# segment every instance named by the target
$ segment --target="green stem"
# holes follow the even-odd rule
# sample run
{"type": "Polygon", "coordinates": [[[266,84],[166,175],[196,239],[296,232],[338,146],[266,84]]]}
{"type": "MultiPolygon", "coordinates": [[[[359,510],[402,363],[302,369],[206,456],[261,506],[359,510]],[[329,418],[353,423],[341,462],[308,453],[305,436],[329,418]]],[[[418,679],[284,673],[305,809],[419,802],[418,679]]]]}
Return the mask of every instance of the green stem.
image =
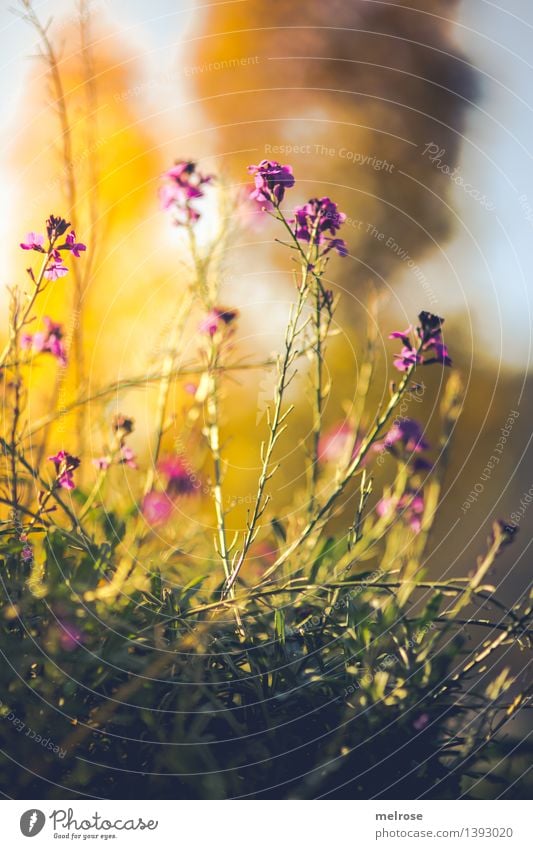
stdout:
{"type": "MultiPolygon", "coordinates": [[[[378,417],[374,426],[363,441],[358,451],[350,463],[346,471],[327,500],[308,521],[303,530],[265,573],[263,577],[267,578],[290,558],[293,553],[308,539],[315,530],[319,530],[327,521],[331,509],[365,458],[368,452],[400,401],[416,367],[416,363],[412,364],[406,372],[403,378],[382,415],[378,417]]],[[[423,346],[421,341],[417,350],[418,354],[423,346]]]]}
{"type": "Polygon", "coordinates": [[[279,367],[279,374],[275,392],[274,411],[271,421],[269,418],[269,437],[266,447],[262,444],[262,466],[252,513],[247,525],[242,548],[233,568],[231,575],[227,581],[223,591],[223,599],[229,594],[236,581],[250,547],[258,533],[258,523],[268,504],[268,498],[264,497],[267,483],[273,475],[276,469],[271,469],[271,461],[275,446],[284,429],[283,424],[292,408],[282,413],[282,408],[285,392],[289,382],[289,371],[295,357],[294,345],[297,337],[302,329],[298,324],[308,296],[311,253],[313,246],[311,241],[308,254],[302,267],[302,279],[298,291],[298,298],[294,312],[290,317],[287,326],[285,338],[285,349],[283,359],[279,367]]]}

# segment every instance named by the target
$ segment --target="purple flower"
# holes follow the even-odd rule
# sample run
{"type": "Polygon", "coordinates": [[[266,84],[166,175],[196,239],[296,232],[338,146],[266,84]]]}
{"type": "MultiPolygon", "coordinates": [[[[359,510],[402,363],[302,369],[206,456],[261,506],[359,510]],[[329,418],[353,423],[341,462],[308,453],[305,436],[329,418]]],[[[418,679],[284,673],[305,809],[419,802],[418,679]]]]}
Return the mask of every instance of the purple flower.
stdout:
{"type": "Polygon", "coordinates": [[[239,312],[235,309],[223,307],[213,307],[201,321],[198,326],[200,332],[205,333],[211,336],[215,335],[217,331],[225,326],[230,326],[237,317],[239,312]]]}
{"type": "Polygon", "coordinates": [[[108,456],[103,456],[99,458],[94,458],[92,462],[95,467],[100,471],[105,471],[110,468],[111,462],[111,458],[108,456]]]}
{"type": "Polygon", "coordinates": [[[404,331],[394,331],[389,334],[389,339],[400,339],[405,347],[411,347],[411,338],[413,331],[412,325],[410,326],[404,331]]]}
{"type": "Polygon", "coordinates": [[[433,357],[424,359],[424,364],[440,363],[447,366],[452,364],[447,348],[442,339],[442,326],[445,320],[440,317],[426,311],[422,311],[419,315],[420,324],[417,328],[417,334],[422,343],[422,349],[424,352],[429,351],[433,351],[433,357]]]}
{"type": "Polygon", "coordinates": [[[323,255],[334,249],[342,256],[347,256],[347,246],[343,240],[334,237],[346,219],[345,214],[339,211],[337,205],[326,196],[320,199],[314,198],[295,210],[295,218],[291,221],[295,226],[295,235],[298,240],[317,245],[326,245],[323,255]]]}
{"type": "Polygon", "coordinates": [[[37,233],[31,232],[26,235],[26,242],[20,243],[20,247],[25,250],[32,250],[44,253],[44,236],[37,233]]]}
{"type": "Polygon", "coordinates": [[[59,216],[50,215],[46,222],[47,236],[52,243],[64,234],[70,225],[65,219],[59,216]]]}
{"type": "Polygon", "coordinates": [[[134,418],[120,414],[116,414],[111,421],[111,427],[114,432],[118,434],[121,438],[132,433],[134,429],[134,418]]]}
{"type": "Polygon", "coordinates": [[[59,487],[69,490],[73,490],[75,486],[72,472],[80,466],[80,459],[61,449],[57,454],[48,457],[48,460],[54,463],[56,471],[56,481],[59,487]]]}
{"type": "Polygon", "coordinates": [[[184,457],[176,455],[162,459],[158,465],[159,470],[166,476],[167,480],[166,493],[171,497],[193,494],[199,488],[199,481],[195,474],[191,471],[190,466],[184,457]]]}
{"type": "Polygon", "coordinates": [[[172,209],[174,213],[174,224],[181,226],[194,223],[201,217],[199,211],[193,207],[191,202],[204,196],[204,187],[210,184],[213,180],[213,175],[204,175],[197,170],[196,162],[182,160],[164,174],[167,181],[160,191],[160,203],[164,210],[172,209]]]}
{"type": "Polygon", "coordinates": [[[411,326],[405,331],[395,331],[388,335],[390,339],[401,339],[403,346],[401,353],[395,356],[394,365],[399,371],[406,372],[414,366],[421,364],[426,365],[437,363],[449,366],[452,362],[447,349],[442,340],[442,329],[443,319],[430,313],[422,311],[419,316],[420,325],[416,329],[416,334],[421,344],[417,345],[413,344],[413,330],[411,326]],[[425,356],[428,352],[432,352],[432,356],[425,356]]]}
{"type": "Polygon", "coordinates": [[[449,366],[453,363],[449,355],[447,347],[441,340],[435,340],[427,347],[433,349],[434,356],[424,360],[424,365],[428,365],[434,363],[438,363],[449,366]]]}
{"type": "Polygon", "coordinates": [[[50,280],[55,280],[64,276],[68,273],[68,269],[64,264],[60,253],[55,249],[52,254],[51,261],[44,273],[45,277],[50,280]]]}
{"type": "Polygon", "coordinates": [[[422,474],[429,471],[433,468],[433,464],[425,458],[420,456],[416,456],[410,464],[413,474],[422,474]]]}
{"type": "Polygon", "coordinates": [[[21,552],[21,556],[24,561],[27,562],[31,561],[33,558],[33,552],[31,547],[27,543],[23,548],[21,552]]]}
{"type": "Polygon", "coordinates": [[[385,497],[380,500],[376,506],[376,512],[381,517],[390,517],[395,513],[403,518],[409,526],[415,533],[419,533],[421,529],[423,516],[425,507],[422,493],[417,491],[409,490],[398,499],[391,497],[385,497]]]}
{"type": "Polygon", "coordinates": [[[86,244],[76,242],[76,238],[75,231],[73,230],[67,235],[65,244],[62,248],[64,247],[71,251],[74,256],[78,258],[80,257],[80,251],[86,251],[86,244]]]}
{"type": "Polygon", "coordinates": [[[420,326],[417,327],[417,333],[420,339],[425,343],[426,343],[436,338],[440,338],[442,333],[442,326],[445,320],[436,315],[423,310],[419,315],[420,326]]]}
{"type": "Polygon", "coordinates": [[[47,316],[43,320],[46,328],[46,332],[38,332],[34,334],[24,334],[21,338],[21,346],[25,349],[31,349],[35,354],[42,353],[50,353],[57,359],[62,366],[66,366],[67,362],[67,355],[65,346],[63,340],[63,329],[61,324],[53,321],[47,316]]]}
{"type": "Polygon", "coordinates": [[[423,362],[423,357],[414,349],[410,346],[404,346],[400,354],[395,357],[393,362],[395,367],[400,371],[404,372],[408,371],[411,367],[423,362]]]}
{"type": "MultiPolygon", "coordinates": [[[[322,462],[337,462],[346,457],[349,445],[354,443],[355,435],[353,427],[347,422],[343,421],[324,432],[319,441],[318,448],[318,459],[322,462]]],[[[357,450],[358,446],[356,445],[352,453],[352,458],[357,450]]]]}
{"type": "Polygon", "coordinates": [[[248,166],[248,172],[254,176],[255,189],[251,192],[250,197],[260,202],[267,203],[271,203],[276,206],[282,202],[286,190],[294,186],[295,182],[293,174],[292,167],[288,165],[281,165],[277,161],[264,160],[258,165],[252,165],[248,166]]]}
{"type": "Polygon", "coordinates": [[[138,467],[136,460],[136,457],[133,451],[130,447],[126,445],[122,445],[120,451],[120,462],[128,467],[133,469],[137,469],[138,467]]]}
{"type": "Polygon", "coordinates": [[[348,255],[348,248],[345,241],[342,239],[337,238],[333,239],[329,239],[327,246],[323,252],[324,256],[332,250],[336,250],[339,256],[344,257],[348,255]]]}
{"type": "Polygon", "coordinates": [[[141,511],[148,524],[154,526],[165,523],[170,517],[173,511],[174,506],[167,494],[155,491],[147,493],[142,502],[141,511]]]}
{"type": "Polygon", "coordinates": [[[414,420],[404,418],[399,421],[394,423],[383,442],[384,446],[392,451],[398,445],[402,447],[405,451],[418,453],[425,450],[429,447],[428,443],[422,438],[423,431],[421,425],[414,420]]]}

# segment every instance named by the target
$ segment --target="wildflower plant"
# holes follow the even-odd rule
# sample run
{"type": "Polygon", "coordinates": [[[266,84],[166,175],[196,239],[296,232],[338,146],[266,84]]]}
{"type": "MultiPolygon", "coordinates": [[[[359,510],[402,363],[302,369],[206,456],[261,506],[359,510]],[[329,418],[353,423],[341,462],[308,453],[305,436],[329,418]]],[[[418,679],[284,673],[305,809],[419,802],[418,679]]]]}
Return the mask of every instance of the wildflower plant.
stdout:
{"type": "MultiPolygon", "coordinates": [[[[431,444],[420,421],[397,414],[406,395],[417,392],[420,368],[452,366],[440,317],[421,310],[416,328],[389,334],[403,346],[389,357],[400,374],[379,410],[368,410],[368,391],[376,366],[374,336],[370,333],[352,415],[340,424],[326,421],[328,344],[339,302],[325,276],[330,263],[346,261],[350,251],[343,237],[344,214],[329,196],[291,204],[299,186],[291,165],[266,160],[250,167],[250,196],[279,229],[278,247],[294,265],[292,303],[279,354],[270,362],[243,363],[236,351],[242,313],[220,289],[220,272],[237,200],[228,200],[214,242],[200,248],[197,233],[203,205],[222,184],[193,161],[181,160],[165,173],[159,202],[187,238],[189,278],[175,307],[167,344],[154,374],[126,381],[129,389],[155,382],[157,393],[148,445],[134,451],[135,423],[127,410],[102,423],[102,440],[96,456],[77,455],[69,444],[34,446],[44,427],[26,419],[27,375],[34,360],[47,352],[65,369],[70,355],[61,325],[48,317],[34,329],[34,313],[47,286],[63,286],[71,263],[83,263],[90,252],[64,217],[50,215],[45,234],[30,232],[20,246],[39,263],[27,269],[27,287],[13,290],[7,341],[1,357],[5,391],[2,445],[2,650],[9,659],[0,676],[9,709],[33,727],[44,724],[66,758],[37,754],[20,738],[18,793],[46,794],[45,781],[61,785],[65,793],[124,797],[124,770],[130,793],[175,797],[296,796],[448,796],[466,792],[482,755],[498,744],[498,731],[527,702],[528,693],[517,688],[510,668],[487,680],[483,673],[485,659],[514,645],[531,648],[531,599],[507,610],[485,578],[515,533],[513,526],[495,521],[485,554],[467,579],[428,581],[423,565],[438,504],[443,471],[431,458],[431,444]],[[227,463],[221,425],[229,414],[225,402],[230,376],[248,368],[275,370],[275,386],[257,446],[259,473],[244,527],[230,532],[225,488],[227,463]],[[296,403],[288,393],[306,362],[311,388],[311,430],[305,444],[305,491],[295,492],[288,519],[278,513],[272,490],[283,471],[278,452],[284,440],[299,440],[291,431],[296,403]],[[171,415],[171,386],[182,383],[191,402],[179,422],[171,415]],[[214,537],[195,529],[183,510],[208,510],[215,527],[214,537]],[[193,335],[197,361],[184,365],[179,354],[188,333],[193,335]],[[465,626],[488,635],[473,653],[466,644],[465,626]],[[388,480],[377,474],[380,457],[387,457],[388,480]]],[[[441,401],[441,453],[446,453],[461,410],[461,379],[451,370],[441,401]]],[[[120,383],[101,387],[94,403],[120,393],[120,383]]],[[[74,406],[87,407],[92,401],[81,394],[74,406]]],[[[49,410],[47,422],[61,413],[49,410]]]]}

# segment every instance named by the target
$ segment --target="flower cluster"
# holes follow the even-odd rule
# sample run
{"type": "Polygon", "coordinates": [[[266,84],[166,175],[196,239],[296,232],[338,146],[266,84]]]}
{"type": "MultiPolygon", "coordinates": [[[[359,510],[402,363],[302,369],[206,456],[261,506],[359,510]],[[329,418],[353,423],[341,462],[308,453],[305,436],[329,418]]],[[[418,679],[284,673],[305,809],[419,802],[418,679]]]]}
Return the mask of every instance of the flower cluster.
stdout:
{"type": "Polygon", "coordinates": [[[417,343],[413,342],[414,333],[411,325],[404,331],[393,331],[388,338],[401,340],[403,346],[401,352],[394,358],[394,365],[399,371],[406,372],[412,367],[420,364],[427,365],[434,363],[438,363],[448,366],[452,363],[448,350],[442,339],[442,326],[445,320],[428,312],[424,311],[419,314],[420,325],[416,329],[417,343]]]}
{"type": "Polygon", "coordinates": [[[314,198],[295,210],[295,218],[291,221],[295,226],[295,235],[298,240],[317,245],[326,245],[322,256],[334,249],[342,256],[346,256],[348,251],[344,240],[334,237],[346,219],[346,215],[339,211],[337,204],[332,201],[327,196],[320,199],[314,198]]]}
{"type": "MultiPolygon", "coordinates": [[[[339,211],[337,204],[327,197],[309,199],[307,203],[294,210],[294,218],[286,223],[294,226],[294,238],[317,246],[326,245],[320,256],[324,256],[332,250],[336,250],[340,256],[346,256],[348,251],[343,239],[336,238],[336,234],[346,219],[346,215],[339,211]]],[[[250,198],[266,205],[267,209],[272,206],[279,208],[287,190],[296,184],[291,165],[282,165],[276,161],[264,160],[257,165],[249,165],[248,172],[254,175],[255,188],[250,194],[250,198]]]]}
{"type": "Polygon", "coordinates": [[[398,499],[391,496],[382,498],[376,506],[376,512],[381,517],[390,517],[395,514],[401,516],[408,525],[416,534],[420,532],[422,525],[422,520],[425,508],[425,503],[422,491],[410,488],[398,499]]]}
{"type": "Polygon", "coordinates": [[[413,419],[404,418],[394,423],[383,441],[383,446],[397,456],[416,454],[428,449],[429,445],[423,437],[423,431],[421,425],[413,419]]]}
{"type": "Polygon", "coordinates": [[[193,202],[205,196],[204,187],[213,182],[213,175],[203,175],[198,171],[196,162],[183,160],[176,162],[174,167],[163,174],[167,181],[160,191],[160,201],[163,209],[173,211],[175,225],[182,226],[195,223],[200,217],[200,212],[193,206],[193,202]]]}
{"type": "Polygon", "coordinates": [[[212,337],[220,330],[233,324],[238,315],[238,310],[219,306],[221,307],[213,307],[204,317],[199,324],[198,329],[202,332],[212,337]]]}
{"type": "Polygon", "coordinates": [[[53,321],[48,317],[44,317],[43,321],[46,329],[32,334],[23,334],[21,338],[21,348],[29,350],[34,354],[45,353],[50,353],[57,359],[61,366],[66,366],[67,362],[67,356],[62,325],[53,321]]]}
{"type": "Polygon", "coordinates": [[[73,477],[73,472],[80,466],[80,459],[61,449],[57,454],[48,457],[48,460],[54,463],[56,472],[56,483],[58,487],[68,490],[72,490],[76,487],[73,477]]]}
{"type": "Polygon", "coordinates": [[[287,165],[281,165],[277,161],[264,160],[257,165],[249,165],[248,172],[254,176],[255,188],[250,195],[252,199],[265,204],[271,204],[277,207],[283,200],[286,189],[294,187],[295,179],[293,175],[292,167],[287,165]]]}
{"type": "Polygon", "coordinates": [[[26,241],[20,243],[20,247],[25,250],[46,254],[48,259],[44,274],[47,279],[54,280],[61,278],[69,272],[63,260],[62,252],[69,251],[74,257],[79,258],[82,252],[86,250],[86,245],[76,240],[76,234],[73,229],[67,234],[64,242],[58,244],[59,240],[64,236],[71,224],[63,218],[51,215],[46,223],[48,244],[45,249],[45,238],[42,234],[31,232],[27,234],[26,241]]]}

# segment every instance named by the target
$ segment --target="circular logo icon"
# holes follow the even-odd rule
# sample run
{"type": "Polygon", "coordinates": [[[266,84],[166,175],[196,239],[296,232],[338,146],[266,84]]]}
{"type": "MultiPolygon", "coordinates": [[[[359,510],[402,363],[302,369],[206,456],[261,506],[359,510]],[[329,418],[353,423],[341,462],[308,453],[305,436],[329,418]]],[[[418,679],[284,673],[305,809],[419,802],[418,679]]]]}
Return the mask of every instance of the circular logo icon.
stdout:
{"type": "Polygon", "coordinates": [[[22,814],[20,821],[20,829],[23,835],[27,837],[33,837],[40,833],[45,824],[46,818],[44,813],[37,809],[30,809],[22,814]]]}

